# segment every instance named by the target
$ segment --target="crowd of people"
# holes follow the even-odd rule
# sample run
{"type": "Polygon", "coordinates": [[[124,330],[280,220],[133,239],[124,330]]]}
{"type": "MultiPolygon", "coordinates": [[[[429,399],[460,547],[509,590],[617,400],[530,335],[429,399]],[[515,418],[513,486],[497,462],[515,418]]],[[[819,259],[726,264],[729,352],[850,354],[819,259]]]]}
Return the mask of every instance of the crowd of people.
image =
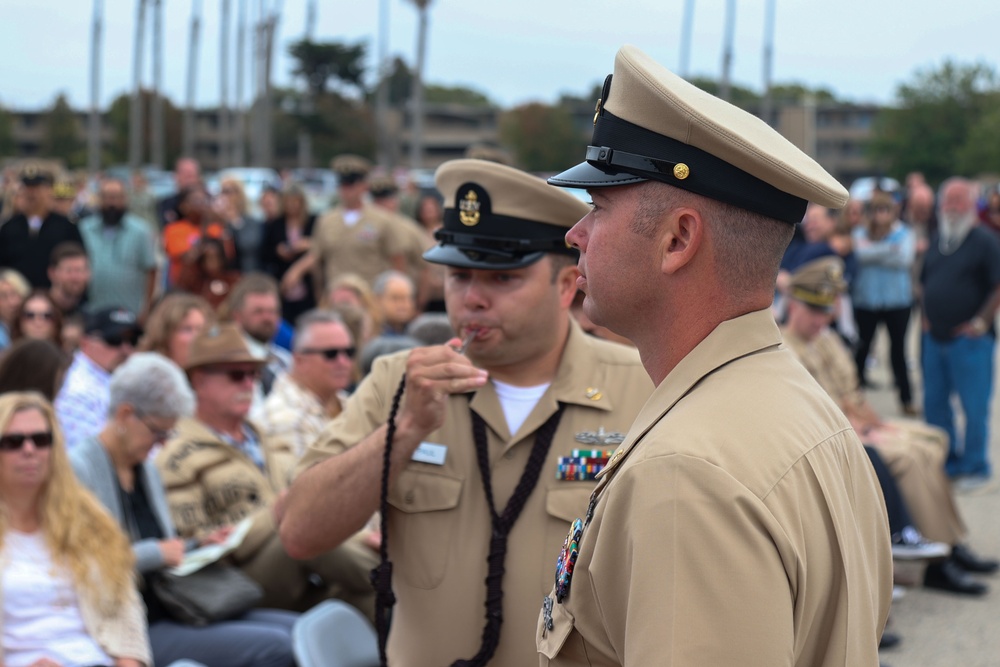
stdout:
{"type": "MultiPolygon", "coordinates": [[[[296,183],[263,193],[257,221],[239,180],[225,179],[213,197],[190,157],[176,162],[176,193],[158,202],[110,176],[57,199],[56,174],[37,161],[6,174],[0,238],[0,586],[0,656],[7,667],[164,665],[186,658],[214,667],[293,665],[292,629],[300,615],[325,599],[343,599],[373,621],[391,664],[438,665],[471,655],[470,664],[533,665],[539,600],[545,599],[536,649],[553,662],[573,662],[580,646],[610,657],[625,647],[641,665],[658,644],[622,620],[631,612],[671,614],[639,568],[614,575],[627,600],[591,575],[567,601],[574,562],[593,572],[628,567],[728,551],[715,535],[741,536],[733,573],[690,579],[680,564],[660,563],[677,599],[689,599],[688,620],[735,618],[763,599],[778,603],[790,578],[801,588],[801,613],[822,617],[831,637],[860,621],[873,625],[844,656],[866,656],[868,635],[886,645],[899,639],[883,631],[889,558],[928,560],[921,584],[960,595],[983,596],[998,562],[975,554],[953,493],[980,491],[991,483],[988,426],[1000,277],[1000,193],[956,176],[935,192],[915,174],[900,191],[881,188],[849,202],[825,171],[792,188],[761,164],[762,182],[736,169],[729,190],[706,189],[679,164],[668,174],[591,160],[550,181],[591,190],[593,206],[515,168],[484,159],[455,160],[438,168],[435,193],[406,193],[359,156],[339,156],[331,164],[339,179],[336,204],[316,215],[296,183]],[[223,560],[261,590],[254,607],[198,627],[178,618],[159,593],[162,579],[194,549],[226,542],[235,532],[243,536],[223,560]],[[782,396],[803,411],[802,421],[783,424],[777,449],[811,462],[780,469],[723,452],[745,433],[698,434],[724,399],[735,420],[760,421],[782,396]],[[878,326],[886,328],[901,419],[878,414],[865,396],[878,326]],[[865,534],[838,534],[842,572],[835,583],[801,565],[829,535],[788,533],[788,525],[814,523],[865,534]],[[669,509],[683,538],[633,534],[627,517],[647,506],[669,509]],[[745,239],[716,227],[724,217],[747,224],[761,258],[737,261],[745,239]],[[906,331],[920,325],[922,391],[911,381],[906,331]],[[712,509],[723,501],[746,508],[754,529],[712,509]],[[779,368],[768,393],[752,389],[738,368],[759,376],[779,368]],[[843,586],[843,609],[806,586],[843,586]],[[723,614],[703,599],[736,592],[740,601],[723,614]],[[805,441],[828,444],[837,454],[797,453],[805,441]],[[672,456],[633,453],[646,434],[649,452],[677,448],[672,456]],[[647,327],[665,312],[679,315],[661,330],[647,327]],[[602,265],[601,248],[614,248],[620,261],[602,265]],[[824,488],[820,504],[802,503],[813,487],[824,488]],[[770,200],[749,198],[741,189],[766,188],[770,200]],[[640,272],[655,266],[665,275],[644,283],[640,272]],[[778,545],[784,570],[763,554],[778,545]],[[781,340],[796,362],[773,356],[781,340]],[[662,499],[663,484],[676,484],[677,497],[662,499]],[[596,622],[595,608],[621,615],[596,622]],[[671,218],[663,201],[689,213],[671,218]],[[761,262],[772,254],[777,278],[761,262]]],[[[635,51],[623,51],[619,86],[671,88],[707,117],[720,112],[635,51]]],[[[596,112],[595,137],[614,122],[652,147],[666,146],[660,122],[618,98],[596,112]]],[[[761,657],[789,651],[781,619],[760,620],[755,645],[761,657]]],[[[812,161],[766,134],[754,135],[805,173],[812,161]]],[[[725,160],[718,144],[694,141],[689,162],[725,160]]],[[[794,644],[806,663],[829,649],[814,638],[794,644]]],[[[695,650],[700,634],[675,639],[675,651],[695,650]]]]}

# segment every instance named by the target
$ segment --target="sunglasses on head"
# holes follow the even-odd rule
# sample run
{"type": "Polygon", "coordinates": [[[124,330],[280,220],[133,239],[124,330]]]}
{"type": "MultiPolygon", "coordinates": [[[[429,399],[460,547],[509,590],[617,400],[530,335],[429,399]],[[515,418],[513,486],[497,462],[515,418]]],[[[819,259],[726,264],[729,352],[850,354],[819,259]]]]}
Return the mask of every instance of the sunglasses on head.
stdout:
{"type": "Polygon", "coordinates": [[[353,359],[356,353],[356,349],[353,345],[349,347],[336,347],[320,349],[314,348],[301,350],[302,354],[317,354],[321,355],[327,360],[333,360],[342,355],[349,360],[353,359]]]}
{"type": "Polygon", "coordinates": [[[257,369],[236,369],[210,368],[205,370],[210,374],[221,375],[226,375],[231,382],[236,383],[242,383],[248,378],[255,381],[260,377],[260,371],[257,369]]]}
{"type": "Polygon", "coordinates": [[[47,448],[53,444],[53,434],[50,432],[37,432],[35,433],[21,433],[7,434],[0,436],[0,451],[17,451],[23,448],[24,444],[27,440],[31,441],[36,449],[47,448]]]}
{"type": "Polygon", "coordinates": [[[50,311],[31,311],[27,310],[23,312],[23,317],[26,319],[42,319],[48,321],[53,320],[53,313],[50,311]]]}

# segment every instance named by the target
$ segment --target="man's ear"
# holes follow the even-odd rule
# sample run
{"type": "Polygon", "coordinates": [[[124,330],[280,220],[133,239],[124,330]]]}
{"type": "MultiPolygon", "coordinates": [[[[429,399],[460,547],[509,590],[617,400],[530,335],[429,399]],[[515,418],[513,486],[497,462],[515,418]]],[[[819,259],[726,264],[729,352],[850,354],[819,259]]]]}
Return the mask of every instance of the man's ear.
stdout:
{"type": "Polygon", "coordinates": [[[663,223],[660,241],[661,261],[661,271],[666,275],[673,274],[685,267],[693,260],[701,245],[705,234],[705,222],[700,212],[695,209],[687,207],[680,207],[670,211],[663,223]]]}
{"type": "Polygon", "coordinates": [[[581,275],[577,265],[563,266],[558,272],[556,278],[556,282],[559,295],[560,307],[567,309],[570,307],[575,297],[577,290],[576,280],[581,275]]]}

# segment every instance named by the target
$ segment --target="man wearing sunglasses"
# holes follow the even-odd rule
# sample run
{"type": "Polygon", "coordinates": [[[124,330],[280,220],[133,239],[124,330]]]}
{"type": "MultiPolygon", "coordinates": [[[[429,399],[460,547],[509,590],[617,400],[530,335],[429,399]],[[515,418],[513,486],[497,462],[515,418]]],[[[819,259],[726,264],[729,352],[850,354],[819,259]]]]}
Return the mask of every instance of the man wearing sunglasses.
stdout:
{"type": "Polygon", "coordinates": [[[374,598],[367,574],[375,562],[371,550],[356,542],[309,560],[294,561],[282,547],[272,518],[272,508],[288,484],[296,458],[289,445],[265,435],[247,418],[253,398],[253,387],[265,362],[251,353],[237,325],[229,324],[208,329],[193,340],[186,369],[196,400],[195,417],[179,420],[175,437],[169,440],[156,458],[179,537],[201,537],[251,518],[251,528],[231,557],[233,562],[265,589],[261,606],[303,611],[326,597],[340,597],[370,615],[374,598]]]}
{"type": "Polygon", "coordinates": [[[84,334],[55,401],[56,416],[66,436],[67,448],[71,451],[79,444],[100,432],[106,420],[110,396],[109,390],[111,374],[133,351],[140,333],[135,314],[125,308],[109,307],[88,313],[84,320],[84,334]]]}
{"type": "Polygon", "coordinates": [[[292,366],[288,373],[278,378],[264,403],[262,419],[266,434],[288,445],[298,459],[320,433],[328,420],[338,415],[347,396],[344,390],[354,381],[355,365],[355,348],[349,331],[338,314],[332,311],[312,310],[299,317],[296,323],[292,366]]]}

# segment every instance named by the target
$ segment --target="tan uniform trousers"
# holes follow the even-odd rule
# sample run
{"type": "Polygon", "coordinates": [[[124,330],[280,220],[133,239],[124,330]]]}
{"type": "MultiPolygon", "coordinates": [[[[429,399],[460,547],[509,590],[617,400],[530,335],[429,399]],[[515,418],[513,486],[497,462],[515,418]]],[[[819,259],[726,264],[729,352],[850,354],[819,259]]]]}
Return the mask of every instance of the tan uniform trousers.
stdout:
{"type": "Polygon", "coordinates": [[[962,542],[968,532],[955,505],[950,482],[945,474],[944,463],[948,450],[948,440],[945,432],[935,427],[911,420],[895,420],[887,422],[889,428],[876,430],[870,445],[876,449],[885,462],[897,483],[918,530],[928,539],[953,545],[962,542]]]}
{"type": "Polygon", "coordinates": [[[328,598],[340,599],[358,609],[374,623],[374,590],[370,582],[369,573],[378,563],[377,553],[360,541],[360,535],[356,535],[338,547],[314,558],[300,561],[291,558],[284,549],[276,532],[248,561],[237,563],[242,571],[258,583],[265,591],[260,607],[284,609],[301,612],[328,598]],[[316,588],[313,574],[322,580],[323,587],[316,588]]]}

